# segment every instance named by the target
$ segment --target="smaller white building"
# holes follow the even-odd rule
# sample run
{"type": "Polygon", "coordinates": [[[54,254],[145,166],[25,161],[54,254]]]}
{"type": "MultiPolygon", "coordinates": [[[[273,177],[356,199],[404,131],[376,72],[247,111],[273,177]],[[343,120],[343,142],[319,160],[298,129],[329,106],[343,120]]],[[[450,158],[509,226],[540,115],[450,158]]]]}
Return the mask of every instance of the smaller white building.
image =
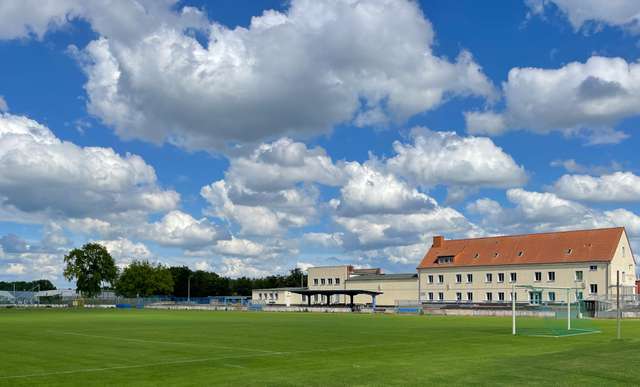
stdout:
{"type": "Polygon", "coordinates": [[[267,305],[282,305],[289,306],[303,304],[302,295],[292,292],[296,290],[303,290],[306,288],[296,288],[290,287],[288,288],[280,288],[258,289],[252,290],[252,302],[267,305]]]}

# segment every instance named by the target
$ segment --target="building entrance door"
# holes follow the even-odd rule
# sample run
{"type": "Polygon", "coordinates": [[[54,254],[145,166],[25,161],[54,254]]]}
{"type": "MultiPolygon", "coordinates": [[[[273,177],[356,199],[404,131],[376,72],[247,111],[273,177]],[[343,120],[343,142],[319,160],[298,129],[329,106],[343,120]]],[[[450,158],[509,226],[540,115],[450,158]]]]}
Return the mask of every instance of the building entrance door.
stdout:
{"type": "Polygon", "coordinates": [[[530,304],[533,305],[540,305],[542,296],[540,291],[531,291],[530,294],[530,304]]]}

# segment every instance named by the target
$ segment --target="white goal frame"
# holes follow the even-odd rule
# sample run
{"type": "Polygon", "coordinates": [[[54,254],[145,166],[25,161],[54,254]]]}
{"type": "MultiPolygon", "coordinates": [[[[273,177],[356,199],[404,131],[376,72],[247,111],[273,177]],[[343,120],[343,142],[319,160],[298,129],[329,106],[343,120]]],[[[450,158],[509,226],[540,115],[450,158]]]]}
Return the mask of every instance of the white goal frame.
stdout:
{"type": "Polygon", "coordinates": [[[530,289],[534,290],[538,289],[543,290],[566,290],[567,310],[567,330],[570,331],[571,329],[571,290],[582,290],[582,288],[574,287],[547,287],[541,286],[539,287],[531,285],[517,285],[513,284],[511,292],[512,308],[512,334],[515,335],[517,334],[516,320],[516,296],[515,296],[517,288],[524,289],[530,289]]]}

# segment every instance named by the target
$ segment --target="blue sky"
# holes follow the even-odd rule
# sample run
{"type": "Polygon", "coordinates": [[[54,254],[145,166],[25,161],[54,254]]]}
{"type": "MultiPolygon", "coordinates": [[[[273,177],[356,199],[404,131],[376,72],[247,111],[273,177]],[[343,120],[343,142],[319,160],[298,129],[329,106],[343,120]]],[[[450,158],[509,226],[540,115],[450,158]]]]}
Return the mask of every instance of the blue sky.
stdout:
{"type": "Polygon", "coordinates": [[[451,238],[583,228],[625,226],[637,250],[640,237],[640,179],[635,155],[640,108],[639,5],[633,0],[613,6],[585,5],[573,0],[535,0],[487,3],[474,1],[234,1],[104,3],[52,2],[51,7],[39,7],[36,1],[0,1],[0,280],[48,278],[63,286],[62,258],[69,249],[93,240],[105,244],[121,266],[137,258],[216,271],[228,276],[258,276],[315,264],[344,263],[382,267],[389,272],[413,270],[436,234],[451,238]]]}

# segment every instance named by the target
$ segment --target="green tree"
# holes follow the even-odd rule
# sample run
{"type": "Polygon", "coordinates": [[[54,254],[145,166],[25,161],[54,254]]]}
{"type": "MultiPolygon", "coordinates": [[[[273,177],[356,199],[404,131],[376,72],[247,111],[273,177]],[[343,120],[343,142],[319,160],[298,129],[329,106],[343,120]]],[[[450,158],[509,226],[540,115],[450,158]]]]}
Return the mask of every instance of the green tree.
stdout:
{"type": "Polygon", "coordinates": [[[187,297],[187,287],[189,279],[193,272],[186,266],[173,266],[169,268],[173,279],[174,286],[172,294],[177,297],[187,297]]]}
{"type": "Polygon", "coordinates": [[[162,295],[171,294],[174,289],[174,282],[171,271],[167,268],[161,265],[154,265],[146,261],[133,261],[129,266],[125,268],[116,282],[115,287],[116,293],[128,297],[146,297],[154,295],[162,295]]]}
{"type": "Polygon", "coordinates": [[[76,290],[85,296],[92,297],[100,293],[102,286],[106,284],[113,285],[117,278],[118,271],[114,260],[103,245],[95,243],[88,243],[81,248],[72,250],[63,258],[66,265],[63,275],[69,281],[76,280],[76,290]]]}
{"type": "Polygon", "coordinates": [[[55,286],[48,280],[44,279],[28,282],[23,281],[7,282],[0,281],[0,290],[7,291],[13,291],[15,286],[15,291],[33,291],[38,289],[42,291],[47,290],[56,290],[55,286]]]}

